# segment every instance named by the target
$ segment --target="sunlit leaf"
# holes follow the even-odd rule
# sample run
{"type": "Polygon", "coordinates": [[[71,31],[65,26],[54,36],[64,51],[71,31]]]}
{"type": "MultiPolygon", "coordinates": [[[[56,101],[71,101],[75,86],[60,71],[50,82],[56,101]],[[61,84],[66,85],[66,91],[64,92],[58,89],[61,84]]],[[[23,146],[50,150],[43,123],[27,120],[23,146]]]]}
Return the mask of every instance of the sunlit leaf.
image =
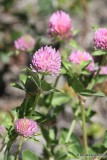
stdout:
{"type": "Polygon", "coordinates": [[[28,150],[24,150],[22,153],[22,160],[39,160],[36,155],[32,152],[28,150]]]}
{"type": "Polygon", "coordinates": [[[97,56],[106,55],[107,53],[107,51],[97,50],[92,53],[93,56],[97,56]]]}

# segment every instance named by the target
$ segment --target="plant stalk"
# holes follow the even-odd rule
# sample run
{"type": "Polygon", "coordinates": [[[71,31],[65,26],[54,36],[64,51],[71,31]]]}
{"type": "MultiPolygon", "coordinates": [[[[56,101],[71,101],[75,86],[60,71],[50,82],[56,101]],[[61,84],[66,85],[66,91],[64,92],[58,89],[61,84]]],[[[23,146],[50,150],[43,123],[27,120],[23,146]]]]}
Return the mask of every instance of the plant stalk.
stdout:
{"type": "Polygon", "coordinates": [[[81,110],[82,114],[81,112],[82,116],[82,122],[83,136],[84,145],[85,153],[85,159],[88,160],[87,153],[88,155],[87,146],[87,136],[86,131],[85,118],[85,110],[83,105],[81,105],[81,110]]]}
{"type": "Polygon", "coordinates": [[[68,143],[73,131],[74,127],[76,123],[76,119],[75,118],[72,122],[69,130],[66,138],[65,143],[68,143]]]}
{"type": "Polygon", "coordinates": [[[68,143],[71,136],[76,123],[76,117],[78,116],[80,108],[79,110],[79,107],[76,111],[74,119],[75,118],[74,120],[73,118],[73,120],[70,127],[66,138],[65,143],[68,143]]]}
{"type": "Polygon", "coordinates": [[[23,141],[23,136],[20,136],[18,147],[18,149],[16,153],[16,155],[14,160],[18,160],[19,152],[20,152],[23,141]]]}
{"type": "Polygon", "coordinates": [[[40,95],[40,92],[37,93],[37,94],[34,102],[32,108],[30,115],[32,115],[35,110],[35,106],[37,105],[40,95]]]}
{"type": "Polygon", "coordinates": [[[101,160],[103,157],[104,159],[104,157],[107,153],[107,149],[102,155],[101,157],[100,155],[100,158],[97,157],[99,156],[95,157],[99,160],[101,160]]]}
{"type": "MultiPolygon", "coordinates": [[[[49,110],[51,108],[52,100],[54,96],[54,92],[53,91],[50,97],[49,103],[50,105],[49,106],[49,110]]],[[[59,75],[56,79],[56,80],[53,87],[55,88],[59,80],[60,76],[59,75]]]]}
{"type": "Polygon", "coordinates": [[[79,94],[78,97],[80,101],[81,111],[82,125],[83,138],[84,148],[85,160],[88,160],[87,154],[88,156],[88,152],[87,148],[88,150],[87,139],[86,126],[85,113],[84,103],[85,101],[84,102],[82,98],[79,94]]]}

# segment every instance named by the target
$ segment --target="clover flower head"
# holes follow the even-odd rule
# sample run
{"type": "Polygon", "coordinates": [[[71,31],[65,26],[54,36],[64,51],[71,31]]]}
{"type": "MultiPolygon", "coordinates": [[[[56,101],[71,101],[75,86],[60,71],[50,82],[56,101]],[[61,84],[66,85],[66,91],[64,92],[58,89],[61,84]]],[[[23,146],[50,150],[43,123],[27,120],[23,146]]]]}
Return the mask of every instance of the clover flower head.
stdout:
{"type": "Polygon", "coordinates": [[[39,49],[39,50],[34,53],[32,61],[32,67],[34,71],[38,72],[42,72],[42,73],[44,72],[52,75],[55,76],[59,75],[60,71],[61,63],[61,57],[58,51],[57,51],[50,46],[48,46],[50,47],[46,46],[39,49]]]}
{"type": "Polygon", "coordinates": [[[99,73],[101,75],[107,75],[107,66],[102,66],[99,73]]]}
{"type": "Polygon", "coordinates": [[[31,136],[37,132],[37,129],[38,127],[36,122],[30,119],[24,118],[20,118],[22,119],[18,119],[15,124],[16,131],[21,135],[25,137],[27,137],[31,136]]]}
{"type": "Polygon", "coordinates": [[[72,29],[72,22],[70,17],[69,14],[65,13],[67,12],[61,11],[55,11],[57,12],[53,13],[49,20],[49,35],[53,36],[57,36],[58,38],[63,39],[70,38],[72,35],[71,31],[72,29]]]}
{"type": "Polygon", "coordinates": [[[24,51],[29,51],[33,50],[35,43],[35,42],[34,38],[29,35],[25,35],[21,37],[14,41],[14,45],[17,50],[24,51]]]}
{"type": "Polygon", "coordinates": [[[107,50],[107,29],[105,28],[101,28],[97,30],[94,35],[94,39],[93,39],[95,47],[103,50],[107,50]]]}
{"type": "Polygon", "coordinates": [[[84,52],[79,51],[75,51],[71,53],[69,57],[69,61],[73,63],[74,64],[80,64],[80,66],[82,62],[86,61],[91,60],[91,62],[86,68],[87,70],[91,72],[97,69],[95,68],[97,67],[95,67],[93,58],[89,53],[84,51],[84,52]]]}

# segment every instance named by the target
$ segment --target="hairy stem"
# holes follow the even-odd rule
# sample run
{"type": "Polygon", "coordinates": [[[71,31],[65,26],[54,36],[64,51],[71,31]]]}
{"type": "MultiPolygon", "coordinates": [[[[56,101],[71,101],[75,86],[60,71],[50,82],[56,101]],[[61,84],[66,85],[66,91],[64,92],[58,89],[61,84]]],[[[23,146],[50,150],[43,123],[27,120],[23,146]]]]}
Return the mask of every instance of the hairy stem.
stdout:
{"type": "Polygon", "coordinates": [[[86,160],[88,160],[87,155],[88,154],[87,149],[87,138],[86,129],[85,125],[86,127],[85,122],[85,112],[84,107],[85,106],[81,105],[82,119],[82,124],[83,134],[83,138],[85,151],[85,156],[86,160]]]}
{"type": "Polygon", "coordinates": [[[68,143],[71,136],[76,123],[76,118],[78,115],[80,109],[79,108],[76,110],[75,117],[74,116],[75,120],[74,118],[73,120],[70,127],[66,138],[65,143],[68,143]]]}
{"type": "Polygon", "coordinates": [[[18,147],[18,149],[16,153],[15,158],[14,160],[18,160],[20,158],[18,158],[20,150],[21,150],[21,148],[23,141],[23,136],[20,136],[18,147]]]}
{"type": "Polygon", "coordinates": [[[80,101],[81,111],[82,125],[83,138],[84,146],[85,160],[88,160],[88,156],[87,158],[88,153],[87,148],[88,150],[87,139],[86,126],[85,113],[84,102],[80,95],[78,95],[78,97],[80,101]]]}

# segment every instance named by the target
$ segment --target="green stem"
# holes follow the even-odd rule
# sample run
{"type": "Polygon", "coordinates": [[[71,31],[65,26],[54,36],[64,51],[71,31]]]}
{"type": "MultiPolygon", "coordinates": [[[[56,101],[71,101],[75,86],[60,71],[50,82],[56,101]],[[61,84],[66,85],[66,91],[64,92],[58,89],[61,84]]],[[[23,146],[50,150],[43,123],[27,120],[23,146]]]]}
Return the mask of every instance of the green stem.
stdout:
{"type": "Polygon", "coordinates": [[[49,157],[48,156],[49,160],[54,160],[53,156],[50,150],[47,146],[44,145],[44,147],[49,157]]]}
{"type": "Polygon", "coordinates": [[[107,154],[107,149],[100,158],[96,157],[97,158],[99,159],[97,160],[102,160],[100,159],[104,158],[105,154],[107,154]]]}
{"type": "Polygon", "coordinates": [[[37,94],[34,102],[32,108],[30,115],[32,115],[35,110],[35,106],[37,105],[40,95],[40,92],[37,93],[37,94]]]}
{"type": "Polygon", "coordinates": [[[16,155],[14,159],[14,160],[18,160],[19,152],[20,152],[23,141],[23,136],[21,136],[19,140],[18,151],[17,149],[16,155]]]}
{"type": "MultiPolygon", "coordinates": [[[[49,103],[50,105],[49,106],[49,110],[51,108],[52,100],[54,96],[54,92],[53,91],[50,97],[49,103]]],[[[53,87],[55,88],[59,80],[60,76],[59,75],[56,79],[56,80],[53,87]]]]}
{"type": "Polygon", "coordinates": [[[76,123],[76,119],[74,119],[71,124],[69,131],[66,138],[65,143],[68,143],[73,131],[74,127],[76,123]]]}
{"type": "Polygon", "coordinates": [[[66,138],[65,143],[68,143],[73,131],[74,127],[76,123],[76,117],[78,116],[80,108],[79,110],[79,107],[76,111],[75,115],[75,119],[73,119],[73,120],[70,127],[66,138]]]}
{"type": "MultiPolygon", "coordinates": [[[[41,89],[38,89],[38,91],[33,104],[32,109],[30,113],[31,116],[35,110],[35,108],[37,104],[41,93],[41,89]]],[[[41,82],[44,78],[44,75],[42,75],[41,80],[41,82]]]]}
{"type": "Polygon", "coordinates": [[[90,83],[87,88],[88,89],[90,89],[91,90],[95,84],[96,80],[95,82],[95,77],[93,77],[90,83]]]}
{"type": "Polygon", "coordinates": [[[85,160],[88,160],[88,156],[87,158],[88,153],[87,148],[88,150],[87,139],[86,126],[85,114],[85,110],[84,105],[85,101],[81,95],[78,95],[79,100],[81,108],[81,112],[82,124],[83,140],[84,146],[84,148],[85,160]]]}
{"type": "Polygon", "coordinates": [[[85,160],[88,160],[87,153],[88,155],[87,146],[87,139],[86,128],[85,115],[85,111],[84,107],[80,101],[81,107],[81,114],[82,118],[81,116],[82,120],[82,126],[83,136],[84,148],[85,156],[85,160]]]}
{"type": "Polygon", "coordinates": [[[87,149],[87,137],[85,123],[85,110],[83,105],[81,105],[82,119],[82,124],[83,134],[83,138],[85,151],[85,156],[86,160],[88,160],[87,155],[88,154],[87,149]]]}

